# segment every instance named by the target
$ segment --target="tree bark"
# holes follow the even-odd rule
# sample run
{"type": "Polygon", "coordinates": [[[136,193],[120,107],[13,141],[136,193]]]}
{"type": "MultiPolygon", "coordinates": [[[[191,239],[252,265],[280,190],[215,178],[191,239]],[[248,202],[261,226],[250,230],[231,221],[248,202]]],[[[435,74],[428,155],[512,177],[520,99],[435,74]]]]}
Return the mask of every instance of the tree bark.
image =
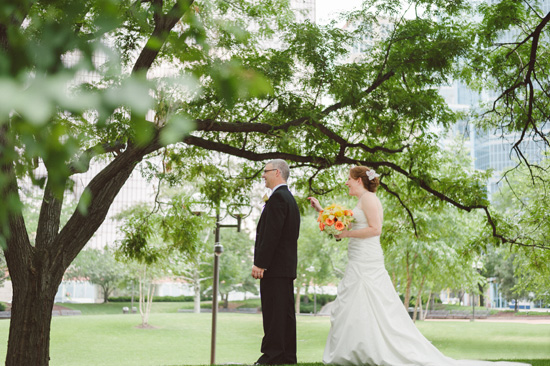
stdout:
{"type": "Polygon", "coordinates": [[[22,215],[14,215],[10,220],[10,231],[8,239],[8,246],[5,251],[5,255],[13,285],[13,293],[10,324],[6,361],[5,366],[36,365],[49,365],[49,346],[52,311],[56,293],[66,268],[51,268],[51,254],[48,250],[32,247],[26,232],[24,221],[22,215]]]}
{"type": "Polygon", "coordinates": [[[27,286],[13,286],[14,291],[13,296],[8,346],[5,366],[38,365],[48,365],[49,357],[50,329],[54,300],[58,285],[57,281],[52,281],[51,274],[36,272],[30,276],[27,286]]]}
{"type": "Polygon", "coordinates": [[[414,323],[417,319],[417,315],[420,314],[419,320],[424,320],[422,314],[422,299],[421,295],[423,290],[423,287],[425,282],[426,276],[424,275],[421,282],[420,286],[419,286],[414,308],[413,319],[414,323]]]}
{"type": "Polygon", "coordinates": [[[300,313],[300,309],[301,293],[302,286],[298,285],[296,287],[295,306],[295,310],[296,314],[298,314],[300,313]]]}
{"type": "Polygon", "coordinates": [[[223,303],[223,307],[224,309],[228,309],[229,302],[228,301],[228,297],[229,293],[225,293],[225,294],[222,293],[221,295],[223,303]]]}
{"type": "Polygon", "coordinates": [[[414,270],[415,266],[415,262],[417,255],[414,255],[411,265],[410,256],[410,252],[407,252],[406,259],[406,269],[407,279],[405,292],[404,299],[403,303],[407,311],[409,306],[411,289],[414,270]]]}
{"type": "Polygon", "coordinates": [[[197,267],[194,269],[193,274],[194,299],[194,313],[200,313],[201,308],[200,306],[201,298],[200,289],[201,287],[200,282],[200,278],[199,265],[197,262],[197,267]]]}
{"type": "MultiPolygon", "coordinates": [[[[116,158],[91,181],[87,188],[91,194],[91,201],[86,214],[76,210],[61,231],[58,226],[60,203],[51,193],[46,186],[40,217],[36,246],[32,246],[28,236],[24,220],[20,212],[10,211],[9,230],[2,228],[2,235],[7,238],[7,247],[4,251],[13,287],[13,296],[6,362],[6,366],[19,366],[23,365],[44,366],[49,365],[49,347],[52,312],[55,296],[66,269],[103,222],[114,199],[129,177],[135,166],[145,155],[159,148],[158,140],[154,140],[151,144],[143,147],[131,146],[116,158]]],[[[20,202],[17,183],[13,170],[13,165],[5,164],[0,168],[9,181],[0,193],[1,198],[5,201],[9,198],[20,202]]],[[[7,152],[10,147],[4,137],[4,130],[0,130],[0,144],[7,152]]]]}
{"type": "Polygon", "coordinates": [[[432,302],[432,290],[430,290],[428,298],[426,303],[426,307],[424,313],[422,317],[422,320],[425,320],[428,314],[429,309],[430,305],[431,300],[432,302]]]}

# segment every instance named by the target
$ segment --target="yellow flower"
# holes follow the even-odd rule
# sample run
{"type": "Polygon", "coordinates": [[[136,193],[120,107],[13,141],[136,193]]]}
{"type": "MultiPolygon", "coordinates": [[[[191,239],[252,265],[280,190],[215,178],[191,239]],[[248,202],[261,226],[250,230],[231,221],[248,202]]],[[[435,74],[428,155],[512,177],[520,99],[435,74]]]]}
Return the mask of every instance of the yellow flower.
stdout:
{"type": "Polygon", "coordinates": [[[348,229],[350,225],[354,220],[352,211],[343,207],[343,206],[333,203],[325,208],[320,212],[317,220],[319,223],[319,227],[321,231],[327,233],[331,238],[335,235],[339,235],[343,230],[348,229]]]}

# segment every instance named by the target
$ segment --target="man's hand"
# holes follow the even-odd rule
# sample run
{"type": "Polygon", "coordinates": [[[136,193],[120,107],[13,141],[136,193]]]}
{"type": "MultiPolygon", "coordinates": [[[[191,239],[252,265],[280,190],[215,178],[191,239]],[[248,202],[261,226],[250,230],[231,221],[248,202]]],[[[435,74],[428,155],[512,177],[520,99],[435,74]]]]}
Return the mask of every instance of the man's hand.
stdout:
{"type": "Polygon", "coordinates": [[[262,279],[265,270],[262,268],[256,267],[258,266],[253,265],[252,270],[252,277],[256,279],[262,279]]]}

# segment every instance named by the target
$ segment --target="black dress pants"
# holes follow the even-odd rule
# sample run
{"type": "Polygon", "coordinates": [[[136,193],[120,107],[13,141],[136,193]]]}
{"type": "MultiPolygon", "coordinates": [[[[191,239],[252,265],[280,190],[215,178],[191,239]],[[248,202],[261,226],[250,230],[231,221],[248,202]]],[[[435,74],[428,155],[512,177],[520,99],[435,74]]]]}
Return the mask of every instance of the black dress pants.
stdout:
{"type": "Polygon", "coordinates": [[[264,335],[261,346],[261,352],[264,354],[258,359],[257,363],[270,365],[293,364],[297,364],[296,349],[296,323],[294,297],[293,278],[279,277],[281,278],[263,278],[260,282],[260,289],[263,323],[264,335]]]}

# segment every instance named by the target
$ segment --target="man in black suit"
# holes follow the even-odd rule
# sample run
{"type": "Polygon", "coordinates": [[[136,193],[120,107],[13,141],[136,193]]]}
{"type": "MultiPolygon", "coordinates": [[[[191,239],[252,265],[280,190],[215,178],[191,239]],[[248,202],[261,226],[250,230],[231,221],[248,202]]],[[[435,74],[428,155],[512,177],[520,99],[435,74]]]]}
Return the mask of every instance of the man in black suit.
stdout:
{"type": "Polygon", "coordinates": [[[257,227],[252,275],[255,279],[260,279],[260,288],[264,335],[261,346],[262,355],[255,364],[275,365],[280,364],[296,364],[296,323],[294,303],[294,289],[293,282],[296,277],[297,257],[297,242],[299,234],[300,220],[300,214],[297,204],[286,183],[289,176],[289,166],[284,160],[276,159],[266,164],[262,177],[265,181],[265,185],[273,191],[263,210],[257,227]]]}

